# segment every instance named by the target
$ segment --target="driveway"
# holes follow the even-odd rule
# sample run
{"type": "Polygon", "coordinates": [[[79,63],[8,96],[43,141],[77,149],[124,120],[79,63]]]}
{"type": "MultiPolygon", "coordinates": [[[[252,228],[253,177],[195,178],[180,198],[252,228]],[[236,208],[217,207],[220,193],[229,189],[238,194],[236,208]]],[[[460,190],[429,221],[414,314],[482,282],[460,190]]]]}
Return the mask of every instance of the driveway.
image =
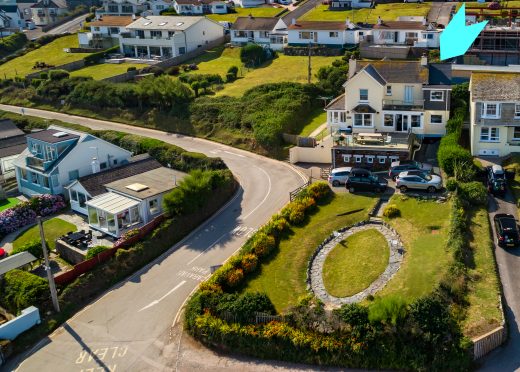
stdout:
{"type": "Polygon", "coordinates": [[[456,3],[448,2],[433,2],[427,17],[428,22],[435,22],[442,25],[447,26],[450,20],[451,7],[456,6],[456,3]]]}
{"type": "Polygon", "coordinates": [[[298,19],[322,3],[321,2],[320,0],[309,0],[301,4],[294,10],[282,16],[282,19],[286,24],[288,27],[291,23],[293,19],[297,20],[298,19]]]}
{"type": "MultiPolygon", "coordinates": [[[[34,371],[40,372],[49,371],[170,371],[175,369],[177,351],[172,342],[170,331],[184,302],[201,281],[210,276],[210,266],[221,264],[242,246],[246,239],[289,200],[289,191],[303,184],[304,177],[288,164],[210,141],[112,122],[92,119],[35,109],[26,108],[24,112],[28,115],[80,124],[95,129],[111,129],[159,139],[182,147],[187,150],[221,157],[241,183],[240,191],[214,216],[156,260],[112,288],[78,313],[28,353],[10,361],[5,370],[34,371]]],[[[0,110],[20,113],[20,107],[0,105],[0,110]]]]}
{"type": "MultiPolygon", "coordinates": [[[[483,359],[480,371],[499,371],[504,372],[520,370],[520,335],[518,325],[520,318],[520,248],[512,249],[505,249],[501,248],[496,245],[496,239],[495,228],[492,223],[493,237],[495,241],[495,254],[502,284],[505,301],[503,305],[508,326],[509,338],[506,344],[492,352],[487,357],[483,359]]],[[[493,221],[493,216],[497,213],[506,213],[514,215],[518,219],[518,210],[515,203],[515,199],[509,189],[504,199],[489,197],[488,209],[489,213],[490,221],[493,221]]]]}

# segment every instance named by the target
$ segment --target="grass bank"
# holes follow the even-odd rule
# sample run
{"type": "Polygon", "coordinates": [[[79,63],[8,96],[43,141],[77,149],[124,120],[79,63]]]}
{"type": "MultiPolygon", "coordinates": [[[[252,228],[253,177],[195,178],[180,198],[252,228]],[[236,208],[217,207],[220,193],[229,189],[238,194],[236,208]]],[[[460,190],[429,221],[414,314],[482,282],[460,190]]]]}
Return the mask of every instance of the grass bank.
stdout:
{"type": "Polygon", "coordinates": [[[139,70],[147,66],[143,64],[134,64],[130,63],[114,64],[107,63],[105,64],[99,64],[85,67],[81,69],[71,72],[71,76],[76,76],[91,77],[95,80],[100,80],[108,78],[117,75],[122,74],[127,72],[128,68],[135,67],[139,70]]]}

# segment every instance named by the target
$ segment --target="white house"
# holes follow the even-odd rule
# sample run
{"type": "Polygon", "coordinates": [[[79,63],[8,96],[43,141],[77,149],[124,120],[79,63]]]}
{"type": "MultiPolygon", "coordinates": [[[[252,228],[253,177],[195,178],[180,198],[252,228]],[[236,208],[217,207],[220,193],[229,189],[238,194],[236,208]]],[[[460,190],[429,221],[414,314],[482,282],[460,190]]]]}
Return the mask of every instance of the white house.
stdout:
{"type": "Polygon", "coordinates": [[[16,126],[10,119],[0,120],[0,185],[4,179],[14,178],[15,176],[14,166],[13,162],[23,151],[26,147],[26,143],[25,134],[19,129],[16,126]]]}
{"type": "Polygon", "coordinates": [[[148,5],[153,15],[160,15],[162,11],[169,9],[174,7],[174,3],[173,0],[149,0],[148,5]]]}
{"type": "Polygon", "coordinates": [[[377,45],[382,45],[397,46],[402,45],[423,48],[439,48],[440,44],[440,34],[442,30],[438,29],[433,25],[427,22],[425,18],[421,21],[384,21],[380,17],[377,23],[373,28],[373,43],[377,45]]]}
{"type": "Polygon", "coordinates": [[[4,28],[10,28],[18,31],[27,26],[26,24],[23,13],[16,3],[8,5],[0,4],[0,25],[4,28]]]}
{"type": "Polygon", "coordinates": [[[163,213],[163,201],[164,195],[171,191],[186,174],[169,168],[162,167],[111,182],[104,185],[108,191],[86,202],[88,213],[89,226],[93,229],[101,231],[115,237],[119,237],[125,232],[131,229],[137,228],[149,222],[163,213]]]}
{"type": "Polygon", "coordinates": [[[62,0],[41,0],[35,4],[31,6],[32,18],[33,21],[36,26],[44,26],[52,24],[57,22],[59,16],[67,12],[67,7],[66,3],[62,0]]]}
{"type": "Polygon", "coordinates": [[[236,6],[244,8],[257,7],[262,6],[260,5],[270,4],[274,2],[273,0],[233,0],[233,1],[235,5],[236,6]]]}
{"type": "Polygon", "coordinates": [[[178,14],[185,15],[191,15],[214,14],[226,14],[228,11],[228,9],[225,1],[221,0],[173,0],[173,6],[175,10],[178,14]]]}
{"type": "Polygon", "coordinates": [[[224,36],[224,27],[218,23],[207,18],[194,16],[190,17],[176,16],[147,16],[137,20],[126,27],[129,32],[123,33],[120,38],[120,50],[127,56],[138,58],[169,58],[176,57],[195,50],[211,42],[216,41],[224,36]]]}
{"type": "Polygon", "coordinates": [[[29,196],[41,194],[63,194],[66,186],[79,178],[102,170],[114,168],[128,161],[132,153],[90,134],[52,125],[48,129],[26,135],[26,149],[14,160],[14,164],[19,192],[29,196]]]}
{"type": "Polygon", "coordinates": [[[149,5],[148,0],[103,0],[101,9],[96,10],[96,16],[103,15],[134,15],[132,14],[140,15],[144,12],[149,11],[149,5]]]}
{"type": "Polygon", "coordinates": [[[104,16],[100,16],[89,24],[90,28],[90,32],[78,32],[79,45],[80,47],[91,48],[108,48],[112,46],[119,45],[119,38],[121,33],[129,32],[126,27],[138,19],[140,17],[132,16],[113,16],[108,15],[104,16]]]}
{"type": "Polygon", "coordinates": [[[373,2],[372,0],[330,0],[328,9],[332,11],[340,10],[349,10],[355,8],[370,8],[373,2]]]}
{"type": "Polygon", "coordinates": [[[470,135],[472,156],[489,156],[502,157],[520,151],[520,73],[498,72],[472,72],[470,83],[470,135]]]}
{"type": "Polygon", "coordinates": [[[363,29],[354,24],[348,19],[344,22],[318,21],[292,21],[288,28],[288,46],[295,46],[321,45],[333,48],[343,48],[347,46],[352,46],[357,45],[371,33],[371,29],[363,29]]]}
{"type": "Polygon", "coordinates": [[[250,43],[260,44],[275,50],[281,50],[287,42],[287,26],[281,18],[271,17],[255,17],[251,16],[245,17],[238,17],[232,26],[230,31],[231,35],[231,44],[241,46],[250,43]]]}

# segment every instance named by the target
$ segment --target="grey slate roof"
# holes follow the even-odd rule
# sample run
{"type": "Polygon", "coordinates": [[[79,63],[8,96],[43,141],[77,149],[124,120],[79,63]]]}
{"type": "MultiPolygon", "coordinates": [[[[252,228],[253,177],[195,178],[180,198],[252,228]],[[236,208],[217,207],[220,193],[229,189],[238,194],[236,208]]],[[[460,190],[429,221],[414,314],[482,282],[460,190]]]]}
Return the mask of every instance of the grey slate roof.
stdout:
{"type": "Polygon", "coordinates": [[[472,73],[470,87],[473,101],[516,101],[520,102],[520,73],[472,73]]]}
{"type": "Polygon", "coordinates": [[[19,129],[10,119],[1,119],[0,122],[0,140],[12,137],[20,136],[24,136],[24,132],[19,129]]]}
{"type": "Polygon", "coordinates": [[[54,129],[48,129],[41,131],[37,132],[28,134],[27,137],[32,138],[43,141],[49,143],[56,143],[72,139],[79,139],[81,136],[74,134],[54,129]],[[67,134],[59,138],[53,135],[60,132],[66,133],[67,134]]]}
{"type": "Polygon", "coordinates": [[[428,85],[452,85],[452,64],[444,63],[430,63],[429,66],[429,80],[428,85]]]}
{"type": "Polygon", "coordinates": [[[137,175],[155,169],[160,168],[161,164],[147,154],[142,154],[129,159],[130,162],[115,168],[108,169],[101,172],[85,176],[78,179],[79,182],[92,197],[105,193],[106,191],[105,185],[118,180],[137,175]]]}
{"type": "Polygon", "coordinates": [[[357,73],[367,65],[371,65],[384,80],[388,83],[413,83],[428,84],[428,68],[421,65],[419,61],[408,61],[386,60],[382,60],[378,61],[373,61],[367,62],[363,61],[359,61],[356,66],[357,73]]]}
{"type": "Polygon", "coordinates": [[[238,17],[231,27],[232,30],[245,30],[266,31],[272,31],[279,20],[279,18],[271,17],[255,17],[249,16],[247,17],[238,17]]]}
{"type": "Polygon", "coordinates": [[[343,94],[337,97],[329,103],[326,107],[327,110],[345,110],[345,94],[343,94]]]}

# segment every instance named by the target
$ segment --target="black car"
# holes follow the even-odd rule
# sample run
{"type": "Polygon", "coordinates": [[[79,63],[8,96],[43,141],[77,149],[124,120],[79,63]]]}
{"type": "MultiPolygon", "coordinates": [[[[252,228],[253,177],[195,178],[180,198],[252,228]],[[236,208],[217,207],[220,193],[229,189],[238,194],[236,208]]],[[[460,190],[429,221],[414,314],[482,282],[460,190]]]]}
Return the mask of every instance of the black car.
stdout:
{"type": "Polygon", "coordinates": [[[384,179],[374,175],[370,171],[363,169],[355,168],[351,170],[351,174],[346,178],[345,186],[350,193],[359,192],[384,192],[388,186],[388,182],[384,179]]]}
{"type": "Polygon", "coordinates": [[[494,221],[496,230],[497,238],[497,244],[502,247],[515,247],[519,244],[520,240],[517,223],[515,217],[509,214],[496,214],[494,217],[494,221]]]}
{"type": "Polygon", "coordinates": [[[488,172],[487,183],[487,188],[488,192],[494,195],[505,195],[506,191],[506,174],[503,168],[499,165],[494,165],[487,168],[488,172]]]}

